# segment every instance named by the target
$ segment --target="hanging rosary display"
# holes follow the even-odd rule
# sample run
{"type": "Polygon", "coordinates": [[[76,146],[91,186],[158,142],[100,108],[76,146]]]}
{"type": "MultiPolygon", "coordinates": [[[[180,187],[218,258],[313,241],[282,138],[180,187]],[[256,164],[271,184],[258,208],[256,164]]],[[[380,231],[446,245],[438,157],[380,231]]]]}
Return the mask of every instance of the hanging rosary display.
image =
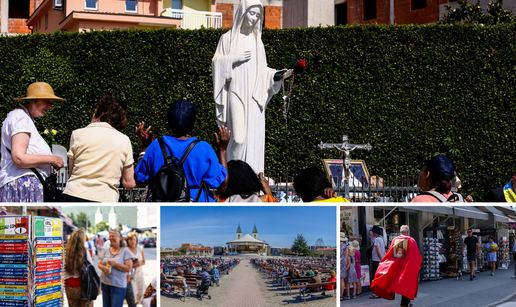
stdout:
{"type": "Polygon", "coordinates": [[[290,104],[290,100],[293,86],[294,82],[294,77],[296,73],[298,74],[303,73],[306,67],[306,63],[303,59],[297,60],[294,55],[290,63],[289,62],[288,68],[293,70],[291,76],[285,77],[286,70],[281,71],[283,83],[283,97],[282,95],[283,103],[283,113],[285,120],[286,128],[288,123],[288,113],[290,104]]]}

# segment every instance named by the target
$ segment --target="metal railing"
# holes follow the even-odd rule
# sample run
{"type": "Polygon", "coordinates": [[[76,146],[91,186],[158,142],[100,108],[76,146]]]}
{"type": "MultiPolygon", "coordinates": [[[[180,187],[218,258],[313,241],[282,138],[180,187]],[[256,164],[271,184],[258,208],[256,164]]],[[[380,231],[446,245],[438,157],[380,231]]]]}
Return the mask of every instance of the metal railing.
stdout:
{"type": "MultiPolygon", "coordinates": [[[[417,186],[417,178],[418,174],[409,174],[408,170],[405,174],[401,175],[396,171],[392,174],[386,174],[385,169],[381,176],[383,179],[383,187],[378,187],[380,182],[376,182],[375,187],[371,187],[367,178],[359,177],[358,180],[352,180],[347,184],[341,180],[340,175],[337,179],[337,185],[333,187],[338,196],[342,196],[353,202],[409,202],[422,191],[417,186]],[[363,184],[361,186],[355,185],[357,181],[363,184]]],[[[293,181],[297,174],[289,174],[289,170],[287,167],[284,176],[276,174],[277,183],[270,186],[273,195],[278,202],[283,202],[296,203],[303,202],[294,190],[293,181]]],[[[119,188],[119,202],[144,202],[146,198],[148,188],[136,188],[129,190],[123,188],[119,188]]],[[[58,187],[64,191],[68,177],[68,171],[66,166],[57,172],[58,178],[58,187]]],[[[452,191],[456,191],[455,185],[452,181],[452,191]]],[[[212,190],[215,196],[216,191],[212,190]]],[[[271,177],[270,170],[268,176],[271,177]]]]}
{"type": "Polygon", "coordinates": [[[177,9],[167,8],[162,16],[164,16],[177,19],[181,19],[181,27],[184,29],[200,29],[201,27],[210,28],[222,28],[222,13],[202,11],[181,10],[177,9]]]}
{"type": "MultiPolygon", "coordinates": [[[[384,169],[381,176],[383,179],[383,187],[377,187],[381,184],[378,179],[373,188],[369,183],[368,179],[363,176],[355,178],[359,180],[350,180],[350,182],[346,182],[339,177],[337,179],[337,184],[332,187],[338,195],[354,202],[409,202],[422,191],[417,186],[417,180],[419,173],[410,174],[408,170],[405,175],[399,175],[397,171],[392,174],[386,174],[384,169]],[[357,182],[363,183],[360,185],[356,185],[357,182]]],[[[287,167],[284,177],[277,173],[276,178],[279,183],[270,186],[272,192],[275,198],[279,202],[291,202],[295,203],[303,201],[296,193],[293,184],[296,174],[290,175],[287,167]]]]}

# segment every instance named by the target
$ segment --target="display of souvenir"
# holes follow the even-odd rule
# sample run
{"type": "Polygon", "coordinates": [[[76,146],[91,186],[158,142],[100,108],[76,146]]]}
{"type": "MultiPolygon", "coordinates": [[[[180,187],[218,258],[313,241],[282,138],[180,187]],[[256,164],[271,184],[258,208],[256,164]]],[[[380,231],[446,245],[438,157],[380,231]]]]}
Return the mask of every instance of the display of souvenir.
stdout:
{"type": "Polygon", "coordinates": [[[440,260],[439,249],[439,244],[438,239],[434,238],[425,237],[423,240],[423,250],[422,254],[423,258],[422,269],[422,280],[430,280],[432,281],[442,279],[440,275],[440,271],[439,264],[440,260]]]}
{"type": "Polygon", "coordinates": [[[509,242],[508,237],[502,237],[499,241],[498,247],[499,249],[497,254],[498,256],[498,268],[501,269],[508,269],[511,260],[509,254],[510,251],[509,246],[509,242]]]}

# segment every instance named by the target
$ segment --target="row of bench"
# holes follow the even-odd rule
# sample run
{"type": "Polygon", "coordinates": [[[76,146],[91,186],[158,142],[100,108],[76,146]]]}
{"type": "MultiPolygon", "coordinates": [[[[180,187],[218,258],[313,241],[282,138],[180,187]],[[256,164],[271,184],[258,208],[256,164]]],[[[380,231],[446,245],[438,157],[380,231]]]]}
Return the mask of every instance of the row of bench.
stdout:
{"type": "MultiPolygon", "coordinates": [[[[328,297],[332,297],[329,293],[333,292],[335,298],[337,289],[336,285],[336,281],[319,283],[310,283],[312,276],[307,276],[297,277],[279,274],[281,273],[271,268],[272,266],[261,265],[254,264],[258,268],[263,276],[278,284],[286,290],[288,294],[292,296],[292,289],[299,289],[299,299],[304,301],[306,304],[306,300],[315,296],[328,297]],[[319,291],[314,291],[310,292],[309,288],[319,287],[319,291]],[[323,289],[329,285],[333,285],[333,290],[323,289]]],[[[332,270],[329,269],[318,269],[319,270],[321,278],[332,270]]],[[[290,269],[295,268],[290,265],[290,269]]]]}

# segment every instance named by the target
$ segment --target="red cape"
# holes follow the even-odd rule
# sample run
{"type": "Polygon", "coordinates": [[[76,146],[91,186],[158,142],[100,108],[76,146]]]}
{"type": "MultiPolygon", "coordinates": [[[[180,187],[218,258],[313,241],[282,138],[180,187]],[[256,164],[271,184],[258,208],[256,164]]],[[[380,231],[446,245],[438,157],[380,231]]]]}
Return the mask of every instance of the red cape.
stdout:
{"type": "Polygon", "coordinates": [[[373,293],[387,300],[395,300],[395,293],[402,295],[412,300],[417,296],[419,275],[422,259],[417,243],[411,236],[401,235],[393,240],[389,249],[380,263],[371,287],[373,293]],[[406,240],[406,249],[405,258],[396,258],[394,252],[396,243],[401,242],[398,240],[406,240]]]}

